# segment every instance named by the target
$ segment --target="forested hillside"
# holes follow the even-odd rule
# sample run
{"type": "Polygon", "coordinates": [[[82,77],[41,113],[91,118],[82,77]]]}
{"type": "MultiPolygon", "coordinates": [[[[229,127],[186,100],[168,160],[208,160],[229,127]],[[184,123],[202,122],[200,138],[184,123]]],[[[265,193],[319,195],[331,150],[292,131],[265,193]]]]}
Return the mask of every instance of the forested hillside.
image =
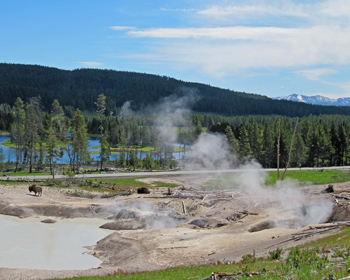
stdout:
{"type": "Polygon", "coordinates": [[[228,116],[251,115],[283,115],[293,117],[299,117],[311,115],[332,114],[350,115],[350,107],[329,107],[304,104],[294,102],[274,100],[264,96],[222,89],[203,84],[180,81],[169,77],[146,74],[110,70],[80,69],[70,71],[34,65],[9,64],[0,63],[0,99],[2,104],[8,103],[12,107],[19,96],[26,103],[30,97],[40,96],[44,110],[49,110],[53,102],[56,98],[64,109],[67,115],[71,116],[75,109],[94,111],[94,102],[102,92],[106,97],[106,114],[112,112],[116,113],[125,102],[131,101],[132,110],[139,111],[167,96],[174,95],[182,96],[194,91],[200,97],[193,107],[195,112],[214,113],[228,116]]]}

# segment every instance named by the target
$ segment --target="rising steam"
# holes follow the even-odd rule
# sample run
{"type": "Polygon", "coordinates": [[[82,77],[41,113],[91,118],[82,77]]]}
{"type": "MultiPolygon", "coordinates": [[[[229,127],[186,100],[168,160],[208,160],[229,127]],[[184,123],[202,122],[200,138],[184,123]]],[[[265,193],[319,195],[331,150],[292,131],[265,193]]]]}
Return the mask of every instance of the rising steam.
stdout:
{"type": "MultiPolygon", "coordinates": [[[[248,201],[255,205],[261,205],[268,214],[275,219],[275,226],[280,227],[301,227],[310,224],[316,224],[325,221],[332,211],[332,203],[328,201],[312,201],[304,195],[302,191],[298,188],[298,183],[286,180],[278,183],[276,186],[266,186],[265,181],[267,176],[266,172],[256,160],[252,159],[247,161],[238,167],[237,157],[231,153],[229,145],[225,136],[220,134],[205,133],[200,135],[196,141],[191,145],[191,150],[187,155],[185,168],[189,170],[224,170],[236,167],[238,172],[225,181],[226,189],[238,188],[244,193],[248,195],[248,201]]],[[[188,89],[184,89],[189,93],[180,97],[173,96],[167,97],[158,105],[147,111],[158,116],[155,122],[158,133],[158,144],[170,145],[176,142],[178,134],[177,130],[179,126],[189,126],[190,122],[191,106],[198,100],[198,96],[194,90],[188,89]]],[[[130,113],[130,103],[122,107],[122,112],[125,116],[130,113]]],[[[161,220],[160,224],[164,224],[161,220]]]]}
{"type": "Polygon", "coordinates": [[[171,145],[177,141],[178,135],[178,127],[187,126],[190,124],[191,108],[195,102],[199,99],[199,97],[195,89],[184,88],[182,91],[187,93],[181,97],[174,95],[164,98],[156,107],[151,110],[152,113],[157,113],[157,117],[155,123],[157,129],[158,143],[162,145],[171,145]]]}

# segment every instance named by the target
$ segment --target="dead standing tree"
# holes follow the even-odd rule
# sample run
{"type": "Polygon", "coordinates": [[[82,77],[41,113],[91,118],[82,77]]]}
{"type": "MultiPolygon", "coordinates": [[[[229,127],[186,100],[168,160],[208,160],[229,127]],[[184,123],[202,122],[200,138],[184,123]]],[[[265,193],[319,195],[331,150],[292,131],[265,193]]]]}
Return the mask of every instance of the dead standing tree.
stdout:
{"type": "Polygon", "coordinates": [[[291,156],[293,145],[294,140],[297,128],[298,122],[298,121],[297,119],[295,126],[291,142],[290,150],[289,151],[289,155],[288,162],[283,173],[282,178],[281,180],[283,181],[285,174],[289,166],[291,160],[291,156]]]}

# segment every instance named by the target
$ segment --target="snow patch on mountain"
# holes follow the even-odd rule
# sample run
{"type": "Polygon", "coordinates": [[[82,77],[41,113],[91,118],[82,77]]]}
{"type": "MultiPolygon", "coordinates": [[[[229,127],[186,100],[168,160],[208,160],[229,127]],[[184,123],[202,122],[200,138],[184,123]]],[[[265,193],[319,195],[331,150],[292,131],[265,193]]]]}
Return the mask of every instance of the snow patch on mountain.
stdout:
{"type": "Polygon", "coordinates": [[[332,99],[330,98],[319,95],[311,96],[307,96],[296,94],[292,94],[292,95],[274,98],[274,99],[281,100],[285,100],[299,102],[316,105],[331,106],[350,106],[350,98],[345,97],[345,98],[332,99]]]}

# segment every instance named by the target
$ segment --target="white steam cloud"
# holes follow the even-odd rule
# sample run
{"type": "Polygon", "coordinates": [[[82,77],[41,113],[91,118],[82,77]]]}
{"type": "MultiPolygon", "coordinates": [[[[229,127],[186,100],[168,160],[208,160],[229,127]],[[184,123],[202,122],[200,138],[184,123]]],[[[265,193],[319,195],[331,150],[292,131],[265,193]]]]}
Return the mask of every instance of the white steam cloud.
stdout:
{"type": "Polygon", "coordinates": [[[152,113],[157,113],[158,116],[155,122],[157,128],[158,134],[158,141],[160,144],[171,145],[177,141],[178,133],[178,127],[184,126],[188,126],[190,121],[191,109],[192,105],[199,99],[195,89],[185,88],[180,89],[185,95],[181,97],[173,96],[166,97],[159,105],[152,109],[152,113]]]}
{"type": "Polygon", "coordinates": [[[102,207],[99,212],[113,214],[109,219],[114,220],[134,221],[134,223],[140,223],[144,224],[144,228],[151,229],[157,229],[172,228],[176,227],[184,222],[178,217],[176,212],[171,209],[161,209],[151,203],[147,202],[135,202],[130,204],[117,203],[107,206],[102,207]]]}
{"type": "Polygon", "coordinates": [[[240,167],[241,172],[237,175],[231,177],[232,181],[228,180],[226,184],[237,186],[243,192],[248,195],[250,201],[253,205],[264,208],[264,211],[268,213],[269,217],[274,220],[275,227],[292,228],[297,228],[312,224],[316,224],[325,222],[332,212],[333,205],[330,201],[317,199],[312,199],[304,193],[300,187],[298,187],[298,182],[289,180],[280,181],[274,186],[266,186],[265,181],[267,174],[255,160],[251,160],[240,167]]]}
{"type": "Polygon", "coordinates": [[[231,168],[236,161],[236,157],[229,152],[230,148],[226,138],[224,135],[220,134],[205,133],[200,135],[196,142],[192,145],[191,150],[188,154],[188,157],[186,165],[186,169],[191,170],[222,170],[231,168]]]}
{"type": "Polygon", "coordinates": [[[128,101],[124,103],[119,114],[119,116],[126,117],[132,116],[133,114],[133,112],[131,108],[131,103],[132,102],[128,101]]]}
{"type": "MultiPolygon", "coordinates": [[[[288,228],[296,228],[305,226],[311,224],[317,224],[325,221],[330,215],[332,211],[332,203],[329,201],[317,199],[312,200],[298,187],[298,183],[289,180],[279,181],[276,186],[266,186],[267,173],[255,159],[249,159],[237,168],[237,172],[230,176],[219,175],[220,180],[226,189],[238,189],[247,196],[245,199],[250,205],[262,208],[269,216],[269,218],[274,220],[274,226],[288,228]]],[[[230,151],[226,136],[219,134],[206,133],[199,136],[197,140],[192,146],[187,158],[186,168],[192,170],[223,170],[231,168],[237,164],[237,159],[230,151]]]]}

